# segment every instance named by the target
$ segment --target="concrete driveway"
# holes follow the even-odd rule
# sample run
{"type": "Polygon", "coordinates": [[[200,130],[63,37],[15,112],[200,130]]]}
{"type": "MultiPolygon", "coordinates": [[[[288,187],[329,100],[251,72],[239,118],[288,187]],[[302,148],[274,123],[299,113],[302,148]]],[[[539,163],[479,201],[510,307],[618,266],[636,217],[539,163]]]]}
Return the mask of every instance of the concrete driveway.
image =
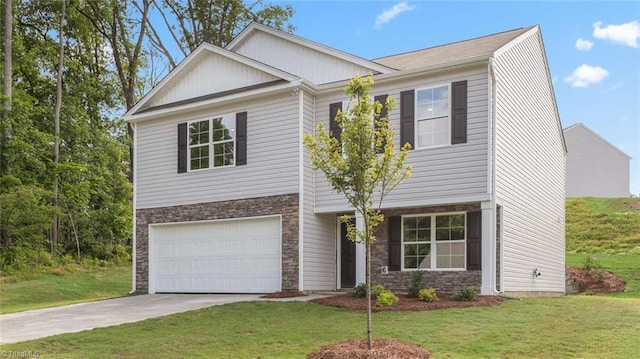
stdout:
{"type": "MultiPolygon", "coordinates": [[[[134,322],[212,306],[244,301],[265,300],[260,298],[261,295],[225,294],[153,294],[149,295],[140,295],[64,306],[0,315],[0,344],[5,344],[36,339],[66,333],[70,333],[134,322]]],[[[286,300],[309,300],[326,296],[315,294],[302,297],[287,298],[286,300]]],[[[277,299],[281,301],[286,299],[277,299]]]]}

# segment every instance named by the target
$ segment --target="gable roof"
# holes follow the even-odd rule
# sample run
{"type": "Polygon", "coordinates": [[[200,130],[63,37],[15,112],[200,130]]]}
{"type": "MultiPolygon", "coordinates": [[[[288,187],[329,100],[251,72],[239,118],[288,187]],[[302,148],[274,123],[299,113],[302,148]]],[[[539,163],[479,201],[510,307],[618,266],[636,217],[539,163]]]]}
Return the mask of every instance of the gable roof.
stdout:
{"type": "MultiPolygon", "coordinates": [[[[291,82],[300,79],[286,72],[269,66],[255,60],[208,43],[203,43],[195,50],[190,54],[160,82],[131,108],[124,116],[126,119],[138,113],[149,111],[160,107],[164,108],[168,106],[180,106],[185,100],[181,99],[173,103],[155,104],[153,101],[156,96],[161,96],[163,91],[169,88],[175,82],[179,82],[181,77],[200,64],[203,59],[212,54],[214,54],[262,73],[269,75],[270,79],[265,83],[273,83],[285,81],[291,82]]],[[[198,97],[216,96],[218,92],[209,94],[202,94],[198,97]]],[[[224,93],[231,89],[220,91],[224,93]]]]}
{"type": "Polygon", "coordinates": [[[426,65],[430,65],[457,61],[460,60],[484,56],[488,57],[496,51],[516,38],[536,26],[530,26],[471,39],[414,51],[393,55],[372,60],[377,63],[400,70],[404,70],[422,67],[426,65]]]}
{"type": "Polygon", "coordinates": [[[563,129],[563,133],[566,135],[567,133],[576,129],[581,129],[585,130],[604,143],[608,145],[617,151],[621,154],[629,159],[633,159],[630,156],[611,143],[595,132],[585,125],[580,122],[563,129]]]}
{"type": "Polygon", "coordinates": [[[263,32],[268,34],[297,44],[343,60],[369,69],[378,73],[388,73],[393,71],[394,69],[377,62],[368,60],[363,58],[310,40],[281,30],[275,29],[265,25],[253,22],[239,33],[225,48],[230,51],[234,51],[255,32],[263,32]]]}

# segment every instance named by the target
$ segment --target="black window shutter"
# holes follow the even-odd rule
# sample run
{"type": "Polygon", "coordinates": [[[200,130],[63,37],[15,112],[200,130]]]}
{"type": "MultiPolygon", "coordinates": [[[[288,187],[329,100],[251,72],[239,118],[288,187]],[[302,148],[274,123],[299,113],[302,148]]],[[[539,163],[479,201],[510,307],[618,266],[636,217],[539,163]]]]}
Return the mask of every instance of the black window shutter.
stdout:
{"type": "Polygon", "coordinates": [[[393,216],[388,218],[389,224],[388,233],[389,236],[388,241],[389,246],[388,261],[388,271],[401,271],[401,216],[393,216]]]}
{"type": "Polygon", "coordinates": [[[182,173],[187,172],[187,162],[188,140],[187,127],[187,123],[179,123],[178,126],[178,161],[177,172],[182,173]]]}
{"type": "Polygon", "coordinates": [[[247,112],[236,113],[236,156],[235,165],[246,165],[247,161],[247,112]]]}
{"type": "Polygon", "coordinates": [[[456,144],[467,143],[467,80],[452,83],[451,118],[451,143],[456,144]]]}
{"type": "Polygon", "coordinates": [[[338,103],[334,103],[330,104],[330,127],[329,125],[330,134],[334,137],[340,142],[341,138],[341,131],[342,131],[336,120],[336,115],[337,117],[338,111],[342,111],[342,102],[336,102],[338,103]]]}
{"type": "Polygon", "coordinates": [[[481,224],[482,220],[481,212],[469,212],[467,215],[467,270],[481,270],[481,265],[482,261],[481,254],[481,245],[482,233],[481,224]]]}
{"type": "MultiPolygon", "coordinates": [[[[374,97],[374,101],[380,103],[382,106],[380,113],[375,119],[376,122],[374,124],[377,130],[378,127],[377,124],[377,120],[381,118],[384,118],[388,116],[388,110],[386,104],[387,99],[388,95],[386,94],[384,95],[379,95],[374,97]]],[[[386,141],[382,141],[381,148],[376,149],[378,153],[382,153],[384,152],[384,148],[386,145],[386,141]]]]}
{"type": "Polygon", "coordinates": [[[412,149],[416,147],[414,146],[415,106],[415,94],[414,90],[402,91],[400,97],[400,139],[401,137],[400,145],[404,146],[405,143],[409,143],[412,149]]]}

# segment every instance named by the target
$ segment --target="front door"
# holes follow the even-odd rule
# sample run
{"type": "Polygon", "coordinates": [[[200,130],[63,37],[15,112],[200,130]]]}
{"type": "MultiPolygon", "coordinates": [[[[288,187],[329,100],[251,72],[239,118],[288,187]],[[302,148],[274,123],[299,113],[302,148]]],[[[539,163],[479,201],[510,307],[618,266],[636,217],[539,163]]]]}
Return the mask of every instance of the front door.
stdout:
{"type": "Polygon", "coordinates": [[[356,246],[354,242],[350,241],[347,237],[347,225],[340,221],[340,229],[341,257],[340,261],[341,265],[341,288],[353,288],[355,285],[356,257],[355,250],[356,246]]]}

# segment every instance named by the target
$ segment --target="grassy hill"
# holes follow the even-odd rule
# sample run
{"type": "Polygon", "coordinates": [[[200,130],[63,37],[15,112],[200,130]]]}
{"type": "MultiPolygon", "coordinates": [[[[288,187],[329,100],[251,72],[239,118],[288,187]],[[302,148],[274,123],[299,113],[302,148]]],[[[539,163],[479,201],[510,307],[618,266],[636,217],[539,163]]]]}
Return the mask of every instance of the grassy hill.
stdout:
{"type": "Polygon", "coordinates": [[[566,200],[566,264],[575,267],[582,267],[587,259],[593,260],[607,270],[626,280],[627,284],[626,292],[613,294],[618,297],[640,298],[640,198],[588,198],[572,198],[566,200]]]}
{"type": "Polygon", "coordinates": [[[572,253],[640,254],[640,198],[597,198],[588,197],[584,198],[571,198],[566,200],[566,251],[572,253]]]}

